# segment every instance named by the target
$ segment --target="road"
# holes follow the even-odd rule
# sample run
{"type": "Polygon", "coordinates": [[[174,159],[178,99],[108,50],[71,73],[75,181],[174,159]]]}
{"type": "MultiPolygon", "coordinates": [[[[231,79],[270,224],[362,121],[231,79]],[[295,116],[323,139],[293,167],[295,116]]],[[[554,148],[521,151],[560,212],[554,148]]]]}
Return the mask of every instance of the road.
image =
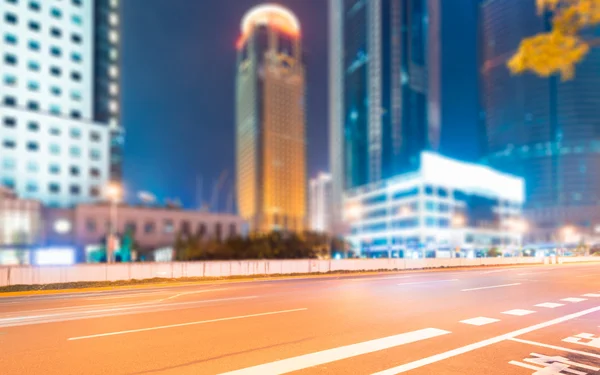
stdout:
{"type": "Polygon", "coordinates": [[[283,374],[353,374],[382,375],[401,374],[600,374],[600,264],[578,264],[400,273],[365,276],[348,276],[213,284],[38,296],[0,298],[0,375],[24,374],[194,374],[260,375],[283,374]]]}

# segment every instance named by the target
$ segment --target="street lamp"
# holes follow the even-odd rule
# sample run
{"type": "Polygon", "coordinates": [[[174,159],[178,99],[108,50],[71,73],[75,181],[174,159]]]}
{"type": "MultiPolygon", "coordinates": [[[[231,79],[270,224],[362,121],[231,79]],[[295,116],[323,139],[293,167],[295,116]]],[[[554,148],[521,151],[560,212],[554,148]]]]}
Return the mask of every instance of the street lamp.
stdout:
{"type": "Polygon", "coordinates": [[[464,227],[466,220],[464,216],[459,214],[455,215],[454,215],[451,220],[451,223],[453,227],[458,228],[464,227]]]}
{"type": "Polygon", "coordinates": [[[117,236],[117,204],[121,201],[123,194],[123,190],[122,186],[114,182],[112,182],[105,187],[105,197],[109,200],[110,204],[109,231],[107,244],[106,255],[107,263],[111,263],[114,252],[116,246],[117,236]]]}

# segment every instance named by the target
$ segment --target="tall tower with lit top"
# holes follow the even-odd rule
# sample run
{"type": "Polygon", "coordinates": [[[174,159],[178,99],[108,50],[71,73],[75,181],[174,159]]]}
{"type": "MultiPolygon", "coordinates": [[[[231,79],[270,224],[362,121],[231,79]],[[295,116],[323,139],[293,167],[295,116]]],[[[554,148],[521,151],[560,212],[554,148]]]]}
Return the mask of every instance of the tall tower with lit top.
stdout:
{"type": "Polygon", "coordinates": [[[236,138],[237,198],[240,215],[249,221],[251,231],[261,233],[277,230],[299,232],[305,229],[306,187],[305,94],[305,71],[302,59],[300,24],[294,14],[285,8],[274,4],[265,4],[253,8],[246,13],[241,24],[241,34],[237,44],[236,117],[236,138]]]}

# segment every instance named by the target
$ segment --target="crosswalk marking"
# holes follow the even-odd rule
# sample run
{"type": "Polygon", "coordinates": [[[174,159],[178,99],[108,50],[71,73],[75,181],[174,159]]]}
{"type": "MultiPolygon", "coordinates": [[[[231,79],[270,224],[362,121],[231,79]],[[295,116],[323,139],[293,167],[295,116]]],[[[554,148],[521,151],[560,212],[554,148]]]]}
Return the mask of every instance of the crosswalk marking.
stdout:
{"type": "Polygon", "coordinates": [[[564,306],[564,304],[556,303],[543,303],[535,305],[536,307],[553,308],[551,309],[558,307],[564,306]]]}
{"type": "Polygon", "coordinates": [[[535,313],[535,311],[519,309],[513,309],[515,310],[511,310],[503,312],[502,314],[518,316],[523,316],[535,313]]]}
{"type": "Polygon", "coordinates": [[[281,360],[221,374],[222,375],[274,375],[283,374],[308,368],[356,356],[374,352],[398,346],[432,338],[452,333],[448,331],[432,328],[428,328],[419,330],[373,340],[326,350],[281,360]]]}
{"type": "Polygon", "coordinates": [[[459,322],[466,324],[478,326],[486,325],[500,321],[499,319],[496,319],[484,317],[476,317],[478,318],[474,318],[461,321],[459,322]]]}
{"type": "Polygon", "coordinates": [[[562,301],[574,303],[582,302],[588,300],[585,298],[565,298],[563,299],[560,300],[562,301]]]}

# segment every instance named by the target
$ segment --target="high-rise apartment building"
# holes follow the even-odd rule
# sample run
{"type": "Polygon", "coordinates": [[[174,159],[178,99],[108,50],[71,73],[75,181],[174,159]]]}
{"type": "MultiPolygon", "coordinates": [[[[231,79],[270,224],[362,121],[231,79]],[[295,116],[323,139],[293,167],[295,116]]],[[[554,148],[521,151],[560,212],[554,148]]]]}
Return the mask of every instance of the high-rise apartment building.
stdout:
{"type": "Polygon", "coordinates": [[[269,4],[255,7],[246,13],[241,24],[241,34],[237,47],[238,51],[236,92],[237,190],[238,208],[241,216],[249,221],[251,231],[266,232],[273,230],[302,231],[305,226],[306,196],[305,135],[305,70],[302,59],[300,24],[294,14],[281,6],[269,4]]]}
{"type": "Polygon", "coordinates": [[[334,221],[338,223],[343,191],[391,177],[404,172],[418,169],[421,150],[438,150],[441,126],[440,111],[440,0],[330,0],[330,159],[333,182],[334,221]]]}
{"type": "MultiPolygon", "coordinates": [[[[537,13],[535,0],[489,0],[481,4],[482,50],[482,101],[484,106],[487,137],[486,161],[494,167],[506,172],[524,177],[526,182],[526,214],[531,223],[530,240],[538,242],[568,241],[560,229],[568,226],[583,235],[598,235],[600,230],[600,50],[594,48],[576,68],[576,76],[573,80],[562,82],[559,77],[543,78],[530,73],[516,76],[509,72],[506,63],[515,51],[523,38],[548,30],[551,26],[549,15],[541,16],[537,13]]],[[[590,37],[600,37],[600,28],[587,31],[590,37]]]]}
{"type": "Polygon", "coordinates": [[[16,192],[18,196],[36,199],[53,206],[68,206],[97,199],[109,179],[121,179],[121,152],[123,137],[120,121],[119,47],[120,43],[120,0],[1,0],[0,8],[0,183],[16,192]]]}
{"type": "Polygon", "coordinates": [[[309,224],[312,231],[327,233],[331,231],[331,196],[332,178],[330,174],[321,172],[317,177],[311,179],[309,183],[309,205],[308,209],[309,213],[309,224]]]}

